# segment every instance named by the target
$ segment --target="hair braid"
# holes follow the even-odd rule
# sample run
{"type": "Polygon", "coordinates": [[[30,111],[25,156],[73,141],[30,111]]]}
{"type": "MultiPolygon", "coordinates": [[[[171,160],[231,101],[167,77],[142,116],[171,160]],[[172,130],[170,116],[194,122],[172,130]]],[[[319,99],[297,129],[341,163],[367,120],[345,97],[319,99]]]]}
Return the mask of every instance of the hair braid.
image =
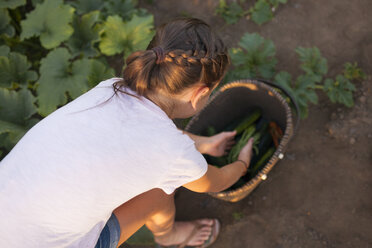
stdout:
{"type": "Polygon", "coordinates": [[[165,61],[168,62],[172,62],[178,65],[183,66],[192,64],[199,63],[202,65],[205,65],[218,64],[216,57],[221,55],[217,54],[216,53],[215,58],[208,57],[205,55],[205,51],[199,51],[195,50],[193,53],[191,50],[186,51],[180,50],[174,50],[169,52],[164,56],[166,57],[165,61]]]}
{"type": "Polygon", "coordinates": [[[158,89],[164,89],[171,94],[176,94],[193,85],[200,82],[211,88],[222,79],[229,63],[229,59],[227,54],[227,50],[222,41],[214,34],[209,26],[201,20],[190,18],[182,18],[166,24],[158,28],[156,34],[145,51],[136,52],[129,56],[127,60],[127,65],[123,72],[123,82],[118,83],[118,87],[123,86],[131,88],[141,95],[145,95],[149,92],[158,89]]]}

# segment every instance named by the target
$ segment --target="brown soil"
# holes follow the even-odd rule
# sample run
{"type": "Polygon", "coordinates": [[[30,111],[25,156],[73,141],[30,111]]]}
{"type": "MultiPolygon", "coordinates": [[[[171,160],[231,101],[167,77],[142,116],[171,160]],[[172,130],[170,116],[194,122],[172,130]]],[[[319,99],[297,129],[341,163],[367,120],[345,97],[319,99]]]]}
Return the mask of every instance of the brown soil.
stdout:
{"type": "MultiPolygon", "coordinates": [[[[251,195],[237,203],[228,203],[213,198],[205,194],[198,194],[182,189],[177,193],[177,220],[188,220],[204,217],[217,217],[222,221],[223,226],[219,240],[211,247],[220,248],[265,247],[269,248],[292,247],[372,247],[372,90],[372,76],[363,82],[357,83],[358,90],[355,94],[355,106],[351,109],[331,103],[320,91],[320,104],[311,106],[308,119],[302,121],[297,134],[290,143],[285,159],[274,167],[267,178],[251,195]]],[[[342,71],[344,62],[357,62],[368,75],[372,75],[372,0],[327,0],[289,0],[287,4],[280,6],[274,19],[261,27],[246,19],[241,19],[237,24],[226,26],[222,18],[213,14],[218,0],[182,0],[175,1],[157,0],[150,4],[145,1],[141,4],[154,14],[156,26],[178,16],[191,16],[203,19],[214,27],[229,46],[235,46],[244,32],[257,32],[266,38],[273,40],[276,46],[278,60],[277,71],[285,70],[296,76],[300,73],[298,58],[294,50],[298,46],[317,46],[328,60],[329,70],[328,77],[333,77],[342,71]]]]}

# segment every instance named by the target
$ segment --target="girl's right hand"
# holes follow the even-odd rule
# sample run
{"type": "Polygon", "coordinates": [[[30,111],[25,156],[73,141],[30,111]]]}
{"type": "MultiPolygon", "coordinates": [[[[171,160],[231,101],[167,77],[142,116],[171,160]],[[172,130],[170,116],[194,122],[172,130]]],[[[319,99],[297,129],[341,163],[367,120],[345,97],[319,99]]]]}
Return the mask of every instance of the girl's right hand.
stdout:
{"type": "Polygon", "coordinates": [[[238,160],[241,160],[247,163],[248,166],[248,168],[250,163],[252,155],[252,150],[254,139],[252,138],[250,138],[247,143],[241,150],[238,157],[238,160]]]}

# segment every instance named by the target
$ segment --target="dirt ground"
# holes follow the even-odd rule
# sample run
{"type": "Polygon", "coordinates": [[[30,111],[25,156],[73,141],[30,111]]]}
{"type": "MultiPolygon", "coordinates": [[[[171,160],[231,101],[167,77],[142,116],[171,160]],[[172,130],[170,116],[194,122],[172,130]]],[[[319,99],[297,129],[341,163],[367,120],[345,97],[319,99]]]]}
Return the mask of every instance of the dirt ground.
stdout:
{"type": "Polygon", "coordinates": [[[344,63],[356,61],[369,76],[367,80],[357,84],[358,90],[355,94],[355,106],[351,109],[331,103],[320,91],[320,104],[311,106],[308,119],[302,121],[297,134],[290,143],[285,159],[275,166],[267,178],[251,195],[237,203],[228,203],[213,198],[205,194],[198,194],[182,189],[176,194],[177,220],[188,220],[204,217],[218,217],[223,225],[219,240],[211,247],[218,248],[234,248],[251,247],[255,248],[306,247],[355,247],[359,248],[372,247],[372,81],[372,0],[366,0],[296,0],[290,0],[279,8],[274,19],[261,27],[246,19],[241,19],[237,24],[225,26],[223,19],[213,14],[219,0],[155,0],[151,5],[146,0],[140,4],[154,14],[156,26],[178,16],[191,16],[203,19],[214,27],[229,46],[235,46],[244,32],[257,32],[266,38],[273,40],[276,46],[278,62],[277,71],[285,70],[296,76],[300,73],[298,58],[294,50],[298,46],[317,46],[328,60],[329,69],[328,76],[333,77],[342,71],[344,63]]]}

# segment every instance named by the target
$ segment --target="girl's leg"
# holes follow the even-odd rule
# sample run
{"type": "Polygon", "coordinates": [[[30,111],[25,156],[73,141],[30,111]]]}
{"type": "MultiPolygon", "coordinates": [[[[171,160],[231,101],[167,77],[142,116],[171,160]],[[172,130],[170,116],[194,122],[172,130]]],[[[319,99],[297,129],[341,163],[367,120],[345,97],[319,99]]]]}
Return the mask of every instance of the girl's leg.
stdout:
{"type": "MultiPolygon", "coordinates": [[[[160,189],[154,189],[137,196],[129,201],[120,206],[113,211],[119,222],[121,230],[121,234],[118,247],[124,242],[141,227],[145,224],[153,232],[156,242],[165,245],[169,245],[182,243],[192,232],[195,226],[195,222],[174,222],[175,213],[174,194],[168,195],[160,189]]],[[[197,221],[198,225],[205,225],[189,242],[188,245],[199,245],[209,238],[212,228],[213,221],[210,219],[202,219],[197,221]]]]}

